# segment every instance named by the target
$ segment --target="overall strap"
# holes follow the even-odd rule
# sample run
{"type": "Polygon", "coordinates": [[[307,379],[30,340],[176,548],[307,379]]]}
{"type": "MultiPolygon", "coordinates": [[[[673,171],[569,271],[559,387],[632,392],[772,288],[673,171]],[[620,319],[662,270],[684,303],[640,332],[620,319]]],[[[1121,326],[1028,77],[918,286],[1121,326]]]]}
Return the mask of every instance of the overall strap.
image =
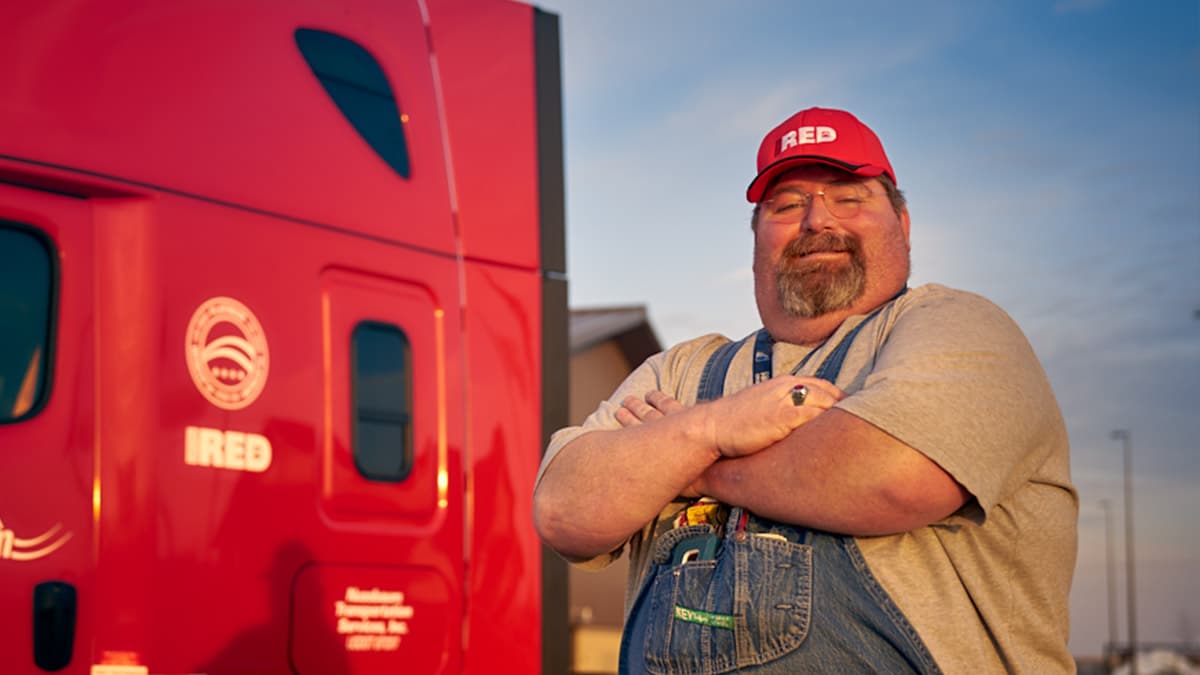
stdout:
{"type": "MultiPolygon", "coordinates": [[[[726,375],[736,353],[749,337],[735,342],[730,342],[721,346],[711,354],[702,373],[697,396],[697,401],[715,400],[723,395],[726,375]]],[[[884,307],[875,310],[849,332],[835,347],[818,369],[814,376],[835,383],[852,343],[863,327],[873,319],[884,307]]],[[[764,327],[755,333],[755,349],[753,367],[753,383],[757,383],[770,379],[772,372],[772,350],[774,341],[764,327]]],[[[807,355],[798,368],[803,366],[808,359],[807,355]]]]}
{"type": "MultiPolygon", "coordinates": [[[[727,372],[735,355],[749,337],[726,343],[717,348],[710,356],[702,373],[698,389],[697,400],[703,401],[719,399],[723,394],[727,372]]],[[[753,382],[758,383],[770,379],[772,372],[772,351],[774,340],[764,328],[754,333],[753,382]]]]}
{"type": "Polygon", "coordinates": [[[843,338],[820,366],[814,376],[828,381],[832,383],[836,381],[852,342],[864,326],[874,318],[882,308],[876,310],[856,326],[843,338]]]}
{"type": "Polygon", "coordinates": [[[720,346],[711,354],[702,373],[698,389],[697,401],[713,400],[721,396],[724,388],[724,380],[728,369],[735,355],[747,338],[736,341],[731,341],[720,346]]]}

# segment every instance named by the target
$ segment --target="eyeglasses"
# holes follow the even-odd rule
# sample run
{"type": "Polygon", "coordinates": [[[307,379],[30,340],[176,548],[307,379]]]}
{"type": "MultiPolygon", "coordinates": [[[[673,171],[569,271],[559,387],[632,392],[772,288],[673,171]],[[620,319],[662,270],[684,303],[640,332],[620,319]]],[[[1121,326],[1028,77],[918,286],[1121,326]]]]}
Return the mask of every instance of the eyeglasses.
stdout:
{"type": "Polygon", "coordinates": [[[800,222],[808,212],[816,195],[821,197],[825,207],[836,219],[848,219],[857,215],[863,205],[874,195],[883,194],[871,190],[861,183],[838,183],[826,186],[823,190],[813,193],[809,193],[794,189],[784,188],[770,198],[761,202],[760,207],[763,216],[780,223],[793,223],[800,222]]]}

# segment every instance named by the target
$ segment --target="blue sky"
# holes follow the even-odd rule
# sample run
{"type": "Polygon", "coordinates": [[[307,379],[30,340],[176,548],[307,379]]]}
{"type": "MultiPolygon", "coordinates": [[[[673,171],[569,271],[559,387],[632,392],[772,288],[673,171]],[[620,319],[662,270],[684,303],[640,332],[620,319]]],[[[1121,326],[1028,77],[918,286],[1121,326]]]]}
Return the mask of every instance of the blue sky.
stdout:
{"type": "Polygon", "coordinates": [[[1081,493],[1080,553],[1072,599],[1072,648],[1077,654],[1098,653],[1107,631],[1103,498],[1113,502],[1120,636],[1125,635],[1121,445],[1109,436],[1117,427],[1132,431],[1139,637],[1144,640],[1200,639],[1200,380],[1200,3],[1195,0],[1016,2],[847,2],[544,0],[535,4],[560,16],[562,32],[568,261],[571,307],[644,304],[664,345],[712,331],[738,338],[759,326],[752,298],[750,208],[743,198],[762,134],[797,110],[815,105],[849,109],[874,128],[884,142],[913,215],[913,284],[936,282],[981,293],[1001,305],[1025,328],[1055,387],[1071,434],[1074,479],[1081,493]]]}

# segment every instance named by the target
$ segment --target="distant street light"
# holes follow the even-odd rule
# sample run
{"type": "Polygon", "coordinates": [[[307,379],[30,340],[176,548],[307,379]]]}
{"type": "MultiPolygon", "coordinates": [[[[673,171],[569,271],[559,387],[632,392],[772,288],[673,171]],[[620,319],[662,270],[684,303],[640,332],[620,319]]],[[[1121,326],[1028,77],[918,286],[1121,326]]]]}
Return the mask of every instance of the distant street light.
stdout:
{"type": "Polygon", "coordinates": [[[1106,577],[1108,602],[1108,643],[1104,650],[1107,670],[1111,672],[1115,666],[1114,659],[1116,651],[1117,636],[1116,627],[1116,592],[1114,562],[1112,525],[1111,502],[1107,499],[1101,499],[1100,504],[1105,516],[1106,577]]]}
{"type": "Polygon", "coordinates": [[[1129,430],[1119,429],[1111,432],[1111,437],[1115,440],[1121,440],[1123,444],[1124,462],[1124,472],[1126,543],[1127,600],[1128,626],[1131,674],[1138,675],[1136,617],[1136,607],[1134,557],[1132,486],[1132,457],[1131,436],[1129,430]]]}

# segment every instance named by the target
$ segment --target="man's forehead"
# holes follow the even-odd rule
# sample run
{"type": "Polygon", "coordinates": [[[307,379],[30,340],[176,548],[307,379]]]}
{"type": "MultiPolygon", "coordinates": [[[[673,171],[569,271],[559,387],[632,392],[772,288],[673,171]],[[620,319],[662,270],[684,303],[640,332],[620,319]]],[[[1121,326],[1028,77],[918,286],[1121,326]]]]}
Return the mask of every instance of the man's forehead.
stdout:
{"type": "Polygon", "coordinates": [[[805,182],[828,183],[866,183],[874,179],[865,178],[837,168],[821,164],[809,164],[792,169],[780,175],[768,189],[768,193],[780,186],[790,183],[805,182]]]}

